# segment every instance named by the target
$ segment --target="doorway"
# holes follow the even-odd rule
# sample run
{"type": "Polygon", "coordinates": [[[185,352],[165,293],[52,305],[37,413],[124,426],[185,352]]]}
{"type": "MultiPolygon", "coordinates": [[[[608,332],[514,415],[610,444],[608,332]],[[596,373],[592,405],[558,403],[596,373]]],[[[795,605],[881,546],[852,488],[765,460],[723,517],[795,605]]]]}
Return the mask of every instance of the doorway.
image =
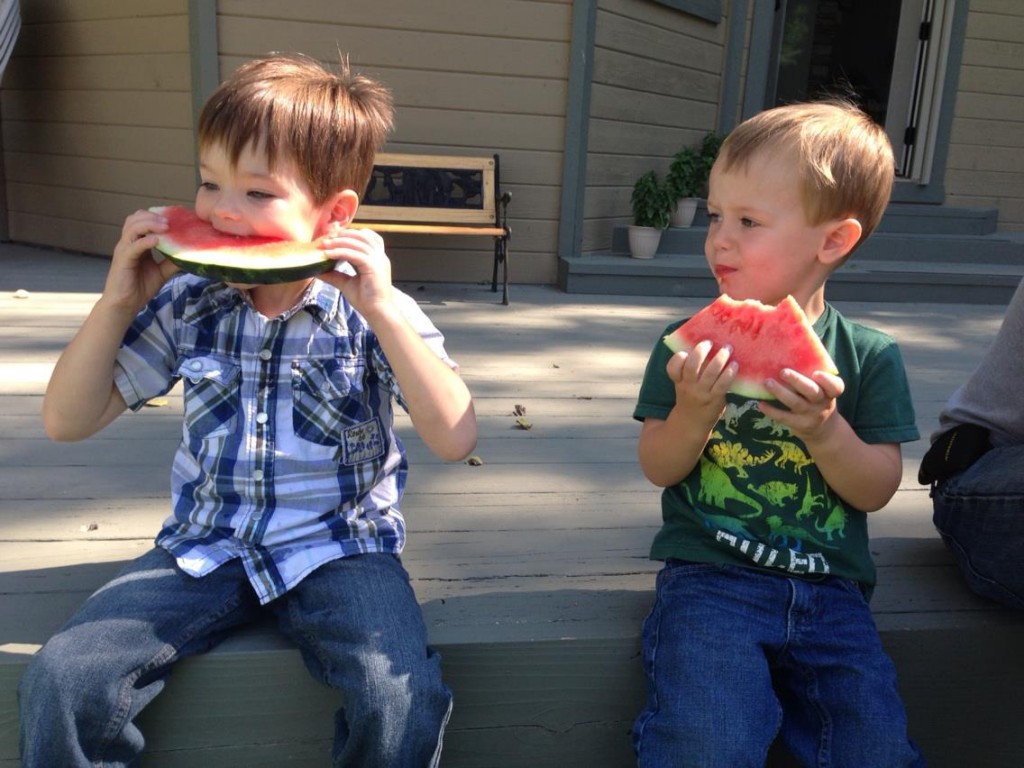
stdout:
{"type": "Polygon", "coordinates": [[[771,50],[773,61],[767,80],[766,104],[775,105],[831,96],[849,97],[886,129],[896,155],[897,178],[926,185],[930,178],[952,14],[953,0],[776,0],[771,50]]]}

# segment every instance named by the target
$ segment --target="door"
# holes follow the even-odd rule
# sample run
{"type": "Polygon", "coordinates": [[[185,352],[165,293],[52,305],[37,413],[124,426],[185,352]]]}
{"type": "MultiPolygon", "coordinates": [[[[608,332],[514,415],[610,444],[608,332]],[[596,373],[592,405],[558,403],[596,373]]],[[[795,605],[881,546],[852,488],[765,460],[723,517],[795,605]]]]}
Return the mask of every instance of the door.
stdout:
{"type": "Polygon", "coordinates": [[[775,105],[831,96],[849,96],[886,129],[896,154],[897,177],[925,185],[929,181],[948,42],[952,0],[777,0],[772,39],[773,64],[767,82],[767,104],[775,105]]]}

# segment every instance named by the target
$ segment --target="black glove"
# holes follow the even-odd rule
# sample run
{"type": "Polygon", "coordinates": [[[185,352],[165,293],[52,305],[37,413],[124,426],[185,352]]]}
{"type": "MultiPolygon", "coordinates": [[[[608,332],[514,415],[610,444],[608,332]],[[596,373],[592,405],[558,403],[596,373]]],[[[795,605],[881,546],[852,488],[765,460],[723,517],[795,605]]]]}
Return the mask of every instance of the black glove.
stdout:
{"type": "Polygon", "coordinates": [[[942,434],[932,445],[923,458],[919,470],[918,479],[921,484],[928,484],[945,479],[964,471],[992,447],[987,428],[971,424],[962,424],[942,434]]]}

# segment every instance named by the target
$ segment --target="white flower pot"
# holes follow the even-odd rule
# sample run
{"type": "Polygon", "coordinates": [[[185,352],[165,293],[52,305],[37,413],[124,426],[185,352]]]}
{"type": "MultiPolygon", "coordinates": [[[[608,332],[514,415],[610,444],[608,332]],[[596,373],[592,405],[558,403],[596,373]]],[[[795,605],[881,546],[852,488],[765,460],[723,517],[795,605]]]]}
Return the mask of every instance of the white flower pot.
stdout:
{"type": "Polygon", "coordinates": [[[631,256],[638,259],[649,259],[654,257],[658,249],[662,233],[662,229],[630,225],[628,229],[629,244],[631,256]]]}
{"type": "Polygon", "coordinates": [[[687,197],[677,200],[672,210],[670,223],[672,227],[691,227],[698,205],[698,198],[687,197]]]}

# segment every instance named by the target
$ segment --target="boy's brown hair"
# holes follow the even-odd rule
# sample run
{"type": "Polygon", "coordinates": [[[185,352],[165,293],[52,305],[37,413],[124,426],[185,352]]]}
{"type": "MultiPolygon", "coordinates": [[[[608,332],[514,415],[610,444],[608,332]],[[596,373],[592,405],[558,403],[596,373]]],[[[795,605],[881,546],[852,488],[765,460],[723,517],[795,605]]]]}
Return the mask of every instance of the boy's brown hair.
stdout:
{"type": "Polygon", "coordinates": [[[743,122],[727,136],[721,147],[717,160],[725,170],[744,166],[755,156],[765,152],[787,154],[794,158],[799,175],[803,205],[808,222],[814,225],[830,220],[852,217],[860,221],[862,232],[858,245],[876,228],[884,213],[892,191],[895,169],[892,148],[883,128],[852,103],[839,99],[782,106],[764,111],[743,122]]]}
{"type": "Polygon", "coordinates": [[[271,170],[280,159],[294,162],[319,205],[341,190],[352,189],[362,196],[371,177],[374,159],[393,127],[393,104],[390,90],[370,78],[353,74],[344,58],[335,74],[313,58],[299,54],[273,54],[248,62],[233,72],[213,93],[202,108],[198,123],[198,141],[201,148],[220,142],[227,150],[232,163],[237,163],[242,152],[248,145],[265,150],[271,170]]]}

